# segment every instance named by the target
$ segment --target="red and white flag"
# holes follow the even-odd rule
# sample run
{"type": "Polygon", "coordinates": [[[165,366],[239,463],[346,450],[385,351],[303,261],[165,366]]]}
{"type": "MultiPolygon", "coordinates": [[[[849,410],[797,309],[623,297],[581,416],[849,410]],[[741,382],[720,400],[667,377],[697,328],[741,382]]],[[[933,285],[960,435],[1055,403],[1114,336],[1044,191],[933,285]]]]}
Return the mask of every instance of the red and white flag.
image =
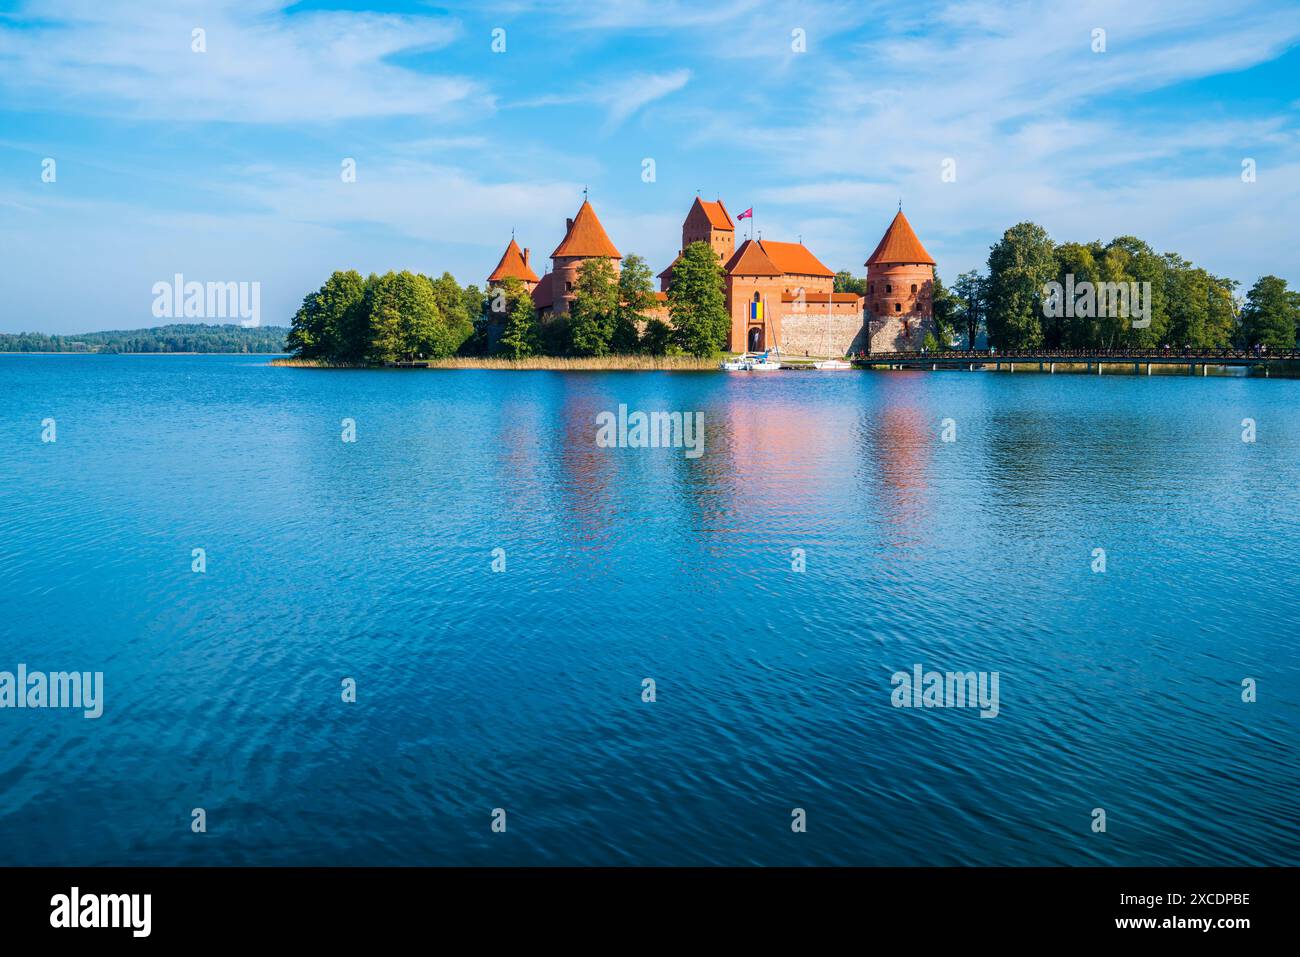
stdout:
{"type": "Polygon", "coordinates": [[[753,208],[751,207],[741,213],[737,217],[737,221],[742,220],[746,218],[753,218],[753,208]]]}

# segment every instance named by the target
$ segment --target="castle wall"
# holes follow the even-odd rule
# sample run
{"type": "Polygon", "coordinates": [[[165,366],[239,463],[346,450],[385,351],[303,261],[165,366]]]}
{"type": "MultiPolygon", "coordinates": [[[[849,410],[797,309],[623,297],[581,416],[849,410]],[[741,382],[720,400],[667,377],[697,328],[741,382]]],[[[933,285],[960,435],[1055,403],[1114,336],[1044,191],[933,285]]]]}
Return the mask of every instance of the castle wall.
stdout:
{"type": "Polygon", "coordinates": [[[832,303],[829,308],[826,303],[806,303],[806,309],[799,308],[805,304],[796,302],[783,304],[785,311],[780,323],[781,335],[780,345],[782,354],[794,357],[806,355],[813,358],[836,358],[867,349],[867,335],[860,302],[832,303]]]}

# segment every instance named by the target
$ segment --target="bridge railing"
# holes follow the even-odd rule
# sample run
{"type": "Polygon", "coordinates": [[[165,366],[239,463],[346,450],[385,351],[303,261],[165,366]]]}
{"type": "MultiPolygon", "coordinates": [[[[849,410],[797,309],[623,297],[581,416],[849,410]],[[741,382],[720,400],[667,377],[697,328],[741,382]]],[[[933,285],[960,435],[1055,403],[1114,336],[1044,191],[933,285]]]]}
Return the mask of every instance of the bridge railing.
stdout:
{"type": "Polygon", "coordinates": [[[1040,350],[989,350],[905,351],[858,353],[851,356],[852,360],[866,362],[900,362],[917,361],[928,362],[961,361],[990,362],[1020,360],[1065,362],[1084,360],[1140,361],[1147,360],[1188,361],[1247,361],[1300,360],[1300,349],[1285,350],[1227,349],[1177,349],[1149,348],[1145,349],[1062,349],[1040,350]]]}

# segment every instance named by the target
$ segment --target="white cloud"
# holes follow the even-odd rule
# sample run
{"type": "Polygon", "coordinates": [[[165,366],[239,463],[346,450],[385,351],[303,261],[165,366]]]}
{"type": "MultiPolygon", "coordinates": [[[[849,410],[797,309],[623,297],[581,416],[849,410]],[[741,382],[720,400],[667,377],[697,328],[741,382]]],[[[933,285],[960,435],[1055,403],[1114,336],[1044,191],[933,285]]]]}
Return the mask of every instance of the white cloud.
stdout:
{"type": "Polygon", "coordinates": [[[610,133],[632,115],[651,103],[684,88],[693,76],[689,69],[678,69],[667,73],[649,74],[636,74],[599,84],[591,84],[578,91],[555,94],[547,94],[522,100],[513,104],[502,104],[519,108],[532,108],[583,103],[595,104],[606,111],[606,131],[610,133]]]}
{"type": "Polygon", "coordinates": [[[0,87],[11,105],[184,122],[305,123],[377,116],[446,114],[458,107],[490,108],[490,101],[474,80],[416,72],[385,61],[394,54],[434,50],[451,42],[460,32],[456,23],[443,18],[329,11],[282,14],[290,0],[218,0],[206,3],[177,2],[164,5],[78,0],[58,0],[24,7],[0,28],[0,87]],[[192,51],[192,30],[205,30],[206,53],[192,51]]]}

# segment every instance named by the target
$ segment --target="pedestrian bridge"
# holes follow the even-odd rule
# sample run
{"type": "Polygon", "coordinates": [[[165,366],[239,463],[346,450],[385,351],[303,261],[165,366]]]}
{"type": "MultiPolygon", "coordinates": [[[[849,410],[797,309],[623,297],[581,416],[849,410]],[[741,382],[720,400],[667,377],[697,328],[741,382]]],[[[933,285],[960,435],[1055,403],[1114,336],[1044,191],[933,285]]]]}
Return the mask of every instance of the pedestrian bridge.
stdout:
{"type": "Polygon", "coordinates": [[[1247,367],[1261,371],[1266,376],[1276,363],[1300,363],[1300,350],[1227,349],[1183,350],[1158,348],[1154,349],[1081,349],[910,351],[856,354],[852,358],[854,364],[863,368],[917,369],[984,368],[1013,372],[1019,367],[1037,367],[1037,371],[1055,373],[1059,364],[1073,367],[1084,366],[1084,372],[1102,374],[1105,367],[1119,371],[1150,375],[1154,366],[1184,366],[1189,374],[1207,375],[1210,367],[1247,367]]]}

